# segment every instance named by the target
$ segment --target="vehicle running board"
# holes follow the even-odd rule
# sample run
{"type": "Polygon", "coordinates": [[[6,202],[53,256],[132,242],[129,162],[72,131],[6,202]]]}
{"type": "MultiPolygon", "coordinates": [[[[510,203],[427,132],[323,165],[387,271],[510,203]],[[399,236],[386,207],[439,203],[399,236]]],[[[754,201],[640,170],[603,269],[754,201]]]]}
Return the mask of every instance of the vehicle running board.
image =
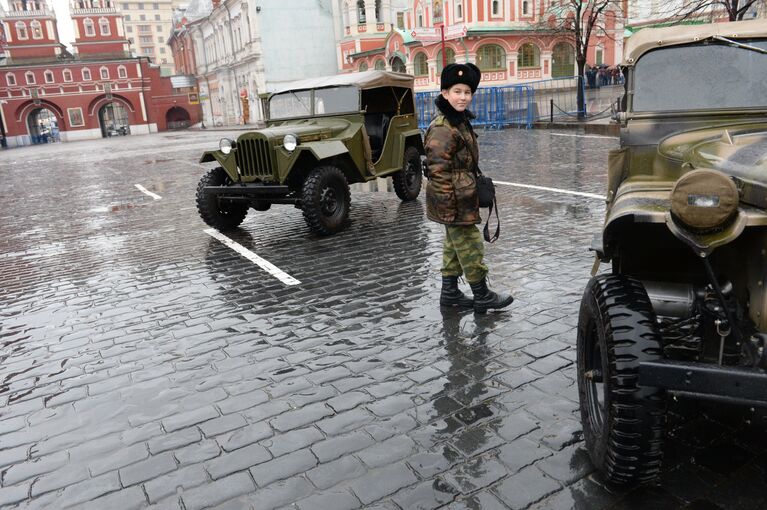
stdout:
{"type": "Polygon", "coordinates": [[[767,373],[763,369],[732,366],[722,366],[714,364],[665,360],[639,363],[639,385],[662,388],[673,394],[683,395],[693,398],[719,401],[728,403],[767,406],[767,373]]]}

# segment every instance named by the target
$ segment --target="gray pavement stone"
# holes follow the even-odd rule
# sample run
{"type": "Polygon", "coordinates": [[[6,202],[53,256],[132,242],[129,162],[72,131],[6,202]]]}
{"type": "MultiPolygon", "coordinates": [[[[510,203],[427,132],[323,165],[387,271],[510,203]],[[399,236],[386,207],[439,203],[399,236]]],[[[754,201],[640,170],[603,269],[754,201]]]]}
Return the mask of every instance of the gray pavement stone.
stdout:
{"type": "Polygon", "coordinates": [[[4,486],[0,489],[0,506],[6,506],[21,502],[27,499],[30,489],[30,484],[18,484],[20,485],[4,486]]]}
{"type": "Polygon", "coordinates": [[[304,498],[310,494],[316,489],[303,477],[295,477],[273,483],[253,494],[247,496],[243,499],[251,503],[259,509],[270,510],[283,507],[304,498]]]}
{"type": "Polygon", "coordinates": [[[257,442],[272,436],[274,432],[266,422],[259,422],[254,424],[241,427],[235,431],[217,438],[218,442],[225,451],[231,451],[257,442]]]}
{"type": "Polygon", "coordinates": [[[89,469],[92,475],[95,476],[112,471],[147,458],[150,455],[145,444],[136,444],[110,453],[107,457],[89,461],[89,469]]]}
{"type": "Polygon", "coordinates": [[[451,485],[459,489],[462,494],[468,494],[490,486],[507,475],[507,469],[493,457],[478,457],[462,464],[449,472],[443,475],[444,480],[451,485]]]}
{"type": "Polygon", "coordinates": [[[39,477],[34,480],[32,484],[30,494],[33,498],[51,491],[71,486],[89,478],[90,474],[87,468],[83,466],[68,465],[60,469],[39,477]]]}
{"type": "Polygon", "coordinates": [[[198,443],[194,443],[174,451],[173,454],[174,456],[182,466],[194,464],[215,458],[221,454],[221,449],[216,441],[210,440],[205,440],[198,443]]]}
{"type": "Polygon", "coordinates": [[[515,475],[509,477],[498,485],[494,490],[499,499],[512,509],[523,509],[551,494],[563,489],[561,485],[552,479],[545,476],[541,476],[541,473],[534,465],[523,469],[515,475]]]}
{"type": "Polygon", "coordinates": [[[200,510],[204,508],[212,506],[251,492],[255,489],[254,485],[249,475],[245,473],[239,473],[211,482],[211,483],[184,491],[181,496],[185,510],[200,510]]]}
{"type": "Polygon", "coordinates": [[[260,487],[266,486],[275,481],[281,480],[297,474],[305,472],[318,464],[318,460],[309,449],[305,449],[290,453],[273,460],[258,465],[254,467],[250,468],[250,472],[257,485],[260,487]]]}
{"type": "Polygon", "coordinates": [[[407,459],[408,465],[422,478],[427,479],[444,472],[448,470],[463,459],[462,455],[450,446],[445,445],[441,447],[437,447],[435,451],[422,451],[407,459]]]}
{"type": "Polygon", "coordinates": [[[173,415],[167,418],[162,421],[164,427],[166,431],[171,432],[198,424],[211,419],[215,418],[219,416],[218,412],[212,407],[201,407],[203,408],[195,409],[182,413],[173,415]]]}
{"type": "Polygon", "coordinates": [[[79,482],[73,485],[68,485],[61,494],[59,500],[62,508],[66,508],[76,506],[90,501],[110,492],[116,491],[121,488],[117,473],[116,471],[79,482]]]}
{"type": "Polygon", "coordinates": [[[413,509],[428,509],[441,507],[453,501],[458,494],[458,490],[439,478],[422,482],[412,488],[404,489],[392,497],[392,500],[402,508],[413,509]]]}
{"type": "Polygon", "coordinates": [[[334,411],[323,403],[316,403],[296,410],[284,413],[269,421],[270,425],[276,430],[281,432],[285,432],[311,424],[320,420],[328,416],[334,415],[334,411]]]}
{"type": "Polygon", "coordinates": [[[120,490],[84,503],[77,506],[83,510],[139,510],[147,507],[146,497],[140,487],[131,487],[129,488],[120,490]]]}
{"type": "Polygon", "coordinates": [[[349,483],[354,493],[362,503],[367,504],[374,502],[399,490],[418,481],[416,477],[409,469],[406,464],[400,462],[376,469],[370,471],[366,474],[349,483]]]}
{"type": "Polygon", "coordinates": [[[66,465],[69,461],[69,456],[67,452],[58,452],[56,453],[36,458],[31,461],[16,464],[5,470],[0,473],[0,478],[3,486],[10,486],[37,476],[57,470],[66,465]]]}
{"type": "Polygon", "coordinates": [[[387,465],[410,456],[417,451],[416,443],[411,439],[406,436],[397,436],[383,441],[357,452],[356,456],[365,463],[368,467],[373,468],[387,465]]]}
{"type": "Polygon", "coordinates": [[[363,408],[356,408],[351,410],[337,414],[331,417],[318,421],[315,425],[326,434],[332,436],[349,432],[361,427],[366,424],[375,420],[375,416],[363,408]]]}
{"type": "Polygon", "coordinates": [[[310,427],[302,429],[293,430],[283,434],[276,435],[268,439],[262,441],[258,444],[265,446],[274,457],[278,457],[285,454],[301,449],[314,444],[323,439],[323,435],[316,428],[310,427]]]}
{"type": "Polygon", "coordinates": [[[119,469],[119,475],[122,486],[126,487],[152,479],[176,469],[177,465],[176,461],[171,453],[165,453],[154,456],[151,456],[147,459],[119,469]]]}
{"type": "Polygon", "coordinates": [[[363,464],[355,457],[351,455],[347,455],[336,460],[321,463],[316,467],[310,470],[306,474],[307,478],[317,487],[321,489],[325,489],[333,486],[345,480],[357,478],[363,475],[367,470],[363,464]]]}
{"type": "Polygon", "coordinates": [[[352,452],[358,451],[371,445],[376,441],[370,435],[363,431],[356,431],[351,433],[332,437],[314,444],[310,447],[314,453],[321,462],[326,462],[337,458],[352,452]]]}
{"type": "Polygon", "coordinates": [[[504,505],[493,495],[488,491],[481,491],[477,493],[458,500],[446,507],[449,510],[506,510],[509,508],[504,505]]]}
{"type": "Polygon", "coordinates": [[[271,456],[267,449],[260,445],[250,445],[234,451],[224,453],[219,457],[206,463],[205,468],[214,480],[248,468],[267,461],[271,459],[271,456]]]}
{"type": "Polygon", "coordinates": [[[199,426],[205,436],[208,437],[214,436],[235,430],[246,425],[247,423],[244,417],[238,414],[231,414],[216,418],[201,424],[199,426]]]}
{"type": "Polygon", "coordinates": [[[301,510],[353,510],[362,507],[360,502],[351,492],[340,490],[332,490],[334,491],[317,492],[308,497],[297,502],[297,507],[301,510]]]}
{"type": "Polygon", "coordinates": [[[210,482],[210,477],[201,464],[192,466],[185,467],[178,470],[155,478],[145,483],[144,487],[150,503],[157,503],[184,490],[187,490],[210,482]]]}

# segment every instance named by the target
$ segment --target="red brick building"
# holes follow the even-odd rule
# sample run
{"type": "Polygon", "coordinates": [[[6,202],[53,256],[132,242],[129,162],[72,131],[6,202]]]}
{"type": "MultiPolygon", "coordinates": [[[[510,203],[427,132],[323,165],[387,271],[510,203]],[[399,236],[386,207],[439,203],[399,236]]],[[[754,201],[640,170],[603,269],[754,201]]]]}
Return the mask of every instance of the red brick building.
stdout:
{"type": "Polygon", "coordinates": [[[44,0],[11,0],[9,12],[4,12],[1,17],[5,34],[5,61],[0,67],[0,126],[7,145],[11,147],[60,139],[66,141],[132,134],[144,134],[199,123],[200,110],[196,87],[183,85],[175,87],[173,77],[160,77],[160,68],[143,57],[131,57],[129,43],[125,35],[123,19],[113,0],[71,0],[70,13],[75,25],[75,40],[71,54],[59,40],[54,13],[44,0]]]}

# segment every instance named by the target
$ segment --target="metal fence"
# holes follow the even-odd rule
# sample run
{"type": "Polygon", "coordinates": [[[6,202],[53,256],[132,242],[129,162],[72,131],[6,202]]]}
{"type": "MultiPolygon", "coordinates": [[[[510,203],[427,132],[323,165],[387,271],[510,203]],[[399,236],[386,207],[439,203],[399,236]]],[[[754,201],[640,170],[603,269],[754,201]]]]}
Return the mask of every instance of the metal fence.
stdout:
{"type": "MultiPolygon", "coordinates": [[[[516,126],[530,128],[534,122],[566,117],[577,117],[579,112],[577,97],[578,80],[575,76],[528,82],[524,84],[498,87],[483,87],[478,89],[473,98],[471,110],[477,117],[471,124],[492,128],[499,128],[507,126],[516,126]]],[[[434,101],[439,92],[419,92],[415,94],[419,128],[426,129],[435,115],[436,109],[434,101]]],[[[585,80],[581,80],[581,87],[586,95],[585,80]]]]}
{"type": "MultiPolygon", "coordinates": [[[[500,87],[484,87],[477,90],[472,101],[471,111],[476,115],[476,119],[472,121],[472,125],[492,128],[499,128],[511,125],[521,127],[530,128],[535,119],[534,104],[534,90],[525,84],[500,87]]],[[[417,92],[415,96],[419,127],[423,129],[427,128],[436,113],[435,99],[439,93],[437,90],[432,92],[417,92]]]]}

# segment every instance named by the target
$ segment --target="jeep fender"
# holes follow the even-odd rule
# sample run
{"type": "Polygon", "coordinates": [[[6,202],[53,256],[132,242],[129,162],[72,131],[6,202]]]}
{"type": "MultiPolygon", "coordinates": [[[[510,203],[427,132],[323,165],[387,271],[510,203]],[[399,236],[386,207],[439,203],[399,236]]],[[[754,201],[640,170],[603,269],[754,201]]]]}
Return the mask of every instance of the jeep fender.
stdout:
{"type": "Polygon", "coordinates": [[[304,151],[310,151],[318,161],[334,157],[340,155],[348,153],[348,149],[344,143],[339,140],[334,140],[332,141],[322,141],[301,143],[298,148],[304,151]]]}
{"type": "Polygon", "coordinates": [[[225,154],[222,152],[217,150],[215,151],[208,151],[204,152],[199,161],[200,163],[213,162],[218,162],[225,170],[233,181],[238,181],[238,176],[236,166],[236,160],[233,153],[225,154]]]}

